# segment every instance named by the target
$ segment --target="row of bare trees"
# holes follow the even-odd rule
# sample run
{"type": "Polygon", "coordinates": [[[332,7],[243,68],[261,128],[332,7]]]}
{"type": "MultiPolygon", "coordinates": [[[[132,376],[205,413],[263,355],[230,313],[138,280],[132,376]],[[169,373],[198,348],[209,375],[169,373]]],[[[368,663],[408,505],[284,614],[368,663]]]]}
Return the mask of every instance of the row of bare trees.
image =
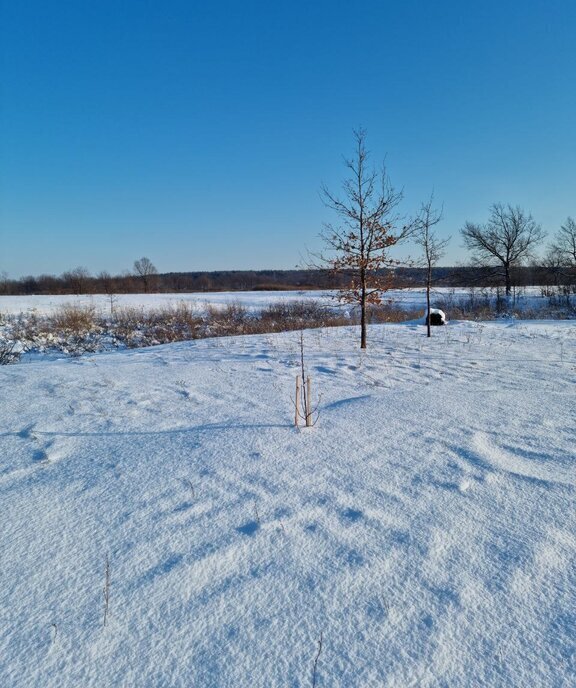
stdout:
{"type": "Polygon", "coordinates": [[[150,260],[144,257],[135,261],[133,271],[127,271],[119,275],[112,275],[105,270],[93,276],[87,268],[80,266],[65,272],[59,276],[51,275],[30,276],[15,280],[9,280],[8,274],[0,272],[0,294],[72,294],[79,295],[99,293],[108,294],[138,292],[147,292],[155,290],[156,286],[155,280],[158,274],[156,269],[150,260]]]}
{"type": "MultiPolygon", "coordinates": [[[[107,271],[101,271],[93,275],[86,268],[78,268],[58,276],[47,274],[10,279],[6,273],[0,270],[0,295],[6,295],[100,293],[139,293],[146,290],[150,292],[177,293],[223,291],[282,290],[333,289],[339,287],[332,276],[321,271],[308,269],[288,270],[235,270],[164,273],[153,274],[145,287],[142,277],[133,270],[114,275],[107,271]]],[[[466,281],[466,277],[454,269],[447,269],[453,276],[455,280],[466,281]]],[[[406,281],[413,281],[417,279],[411,274],[407,274],[402,278],[406,281]]]]}
{"type": "MultiPolygon", "coordinates": [[[[398,286],[395,277],[399,266],[420,264],[425,268],[427,299],[427,311],[429,315],[433,268],[444,255],[449,238],[440,238],[435,229],[442,219],[442,210],[435,208],[433,195],[424,203],[414,218],[406,219],[397,211],[404,195],[393,188],[385,167],[378,171],[368,163],[369,154],[366,148],[366,131],[361,129],[354,132],[355,150],[353,157],[344,160],[348,173],[339,195],[323,186],[321,195],[325,205],[338,216],[338,224],[328,223],[321,234],[326,249],[315,257],[315,267],[321,267],[345,280],[339,294],[340,301],[356,304],[360,311],[360,347],[367,347],[367,315],[369,306],[380,303],[387,290],[398,286]],[[409,238],[420,247],[422,255],[416,260],[399,261],[390,251],[409,238]]],[[[502,283],[508,300],[513,289],[513,275],[519,268],[535,258],[535,249],[545,240],[545,232],[529,213],[518,207],[497,203],[491,206],[488,221],[484,224],[467,222],[460,231],[465,246],[472,254],[471,264],[502,283]]],[[[544,262],[547,268],[574,282],[576,267],[576,223],[569,217],[549,249],[544,262]]],[[[427,317],[428,331],[430,337],[430,317],[427,317]]]]}
{"type": "MultiPolygon", "coordinates": [[[[139,292],[143,286],[145,294],[154,289],[154,284],[158,271],[149,258],[143,257],[134,261],[132,273],[125,273],[121,278],[115,277],[106,271],[102,271],[96,278],[100,284],[104,293],[109,294],[116,293],[119,289],[119,283],[121,279],[134,281],[139,292]]],[[[73,272],[84,271],[82,267],[73,272]]],[[[75,293],[85,293],[81,291],[75,293]]],[[[88,272],[87,277],[90,277],[88,272]]]]}

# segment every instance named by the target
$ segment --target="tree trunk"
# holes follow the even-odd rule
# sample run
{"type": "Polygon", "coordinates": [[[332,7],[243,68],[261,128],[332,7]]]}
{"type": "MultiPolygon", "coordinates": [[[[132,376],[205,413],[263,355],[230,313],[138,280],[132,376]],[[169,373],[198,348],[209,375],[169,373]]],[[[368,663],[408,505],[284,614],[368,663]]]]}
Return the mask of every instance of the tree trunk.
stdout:
{"type": "Polygon", "coordinates": [[[367,349],[366,317],[367,298],[366,291],[366,275],[364,267],[361,265],[360,274],[361,297],[360,301],[361,311],[361,349],[367,349]]]}
{"type": "Polygon", "coordinates": [[[511,276],[510,271],[510,266],[506,264],[505,265],[505,281],[506,297],[508,301],[509,299],[511,294],[512,288],[511,276]]]}
{"type": "Polygon", "coordinates": [[[427,338],[431,337],[431,326],[430,319],[431,321],[430,312],[430,300],[431,278],[431,265],[428,263],[427,280],[426,292],[427,302],[427,338]]]}
{"type": "MultiPolygon", "coordinates": [[[[367,349],[367,334],[366,330],[367,326],[366,319],[367,302],[366,283],[366,269],[364,263],[360,267],[360,296],[361,318],[361,349],[367,349]]],[[[364,249],[362,249],[362,253],[364,256],[364,249]]],[[[362,227],[361,229],[361,236],[362,234],[362,227]]]]}
{"type": "Polygon", "coordinates": [[[366,296],[365,291],[366,290],[362,289],[361,302],[361,349],[366,349],[367,347],[366,317],[366,296]]]}

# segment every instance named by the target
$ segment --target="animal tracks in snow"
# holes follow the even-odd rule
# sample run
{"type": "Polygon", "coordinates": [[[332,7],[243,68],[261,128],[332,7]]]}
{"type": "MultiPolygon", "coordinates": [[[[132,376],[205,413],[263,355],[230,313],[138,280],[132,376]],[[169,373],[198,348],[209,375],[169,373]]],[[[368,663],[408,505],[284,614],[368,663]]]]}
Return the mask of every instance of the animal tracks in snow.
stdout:
{"type": "Polygon", "coordinates": [[[64,447],[64,442],[58,438],[51,437],[51,438],[44,440],[42,431],[34,432],[35,424],[31,424],[16,433],[19,438],[27,442],[30,446],[31,452],[31,456],[33,464],[47,464],[63,458],[66,454],[64,447]]]}

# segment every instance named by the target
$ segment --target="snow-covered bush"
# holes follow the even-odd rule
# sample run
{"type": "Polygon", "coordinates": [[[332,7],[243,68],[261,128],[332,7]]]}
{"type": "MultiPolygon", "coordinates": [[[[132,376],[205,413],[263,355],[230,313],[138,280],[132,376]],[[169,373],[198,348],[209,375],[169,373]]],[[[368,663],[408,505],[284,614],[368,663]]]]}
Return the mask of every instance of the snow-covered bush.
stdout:
{"type": "Polygon", "coordinates": [[[371,305],[367,313],[368,323],[395,323],[404,322],[407,320],[413,320],[422,317],[423,313],[421,309],[414,309],[408,310],[397,305],[392,302],[384,302],[378,305],[371,305]]]}
{"type": "Polygon", "coordinates": [[[222,308],[212,306],[208,306],[205,310],[204,315],[204,324],[209,336],[223,336],[237,334],[247,334],[252,332],[251,322],[254,318],[242,304],[229,304],[222,308]]]}
{"type": "Polygon", "coordinates": [[[64,332],[80,336],[97,329],[100,324],[94,307],[90,306],[80,306],[72,304],[65,304],[53,315],[51,323],[55,328],[64,332]]]}
{"type": "Polygon", "coordinates": [[[446,324],[446,315],[443,310],[434,308],[430,308],[430,310],[426,320],[427,325],[429,318],[430,325],[435,326],[441,326],[446,324]]]}
{"type": "Polygon", "coordinates": [[[275,332],[306,328],[326,327],[352,324],[349,317],[330,308],[313,301],[296,301],[292,302],[279,302],[271,304],[265,308],[259,313],[256,323],[256,332],[275,332]]]}

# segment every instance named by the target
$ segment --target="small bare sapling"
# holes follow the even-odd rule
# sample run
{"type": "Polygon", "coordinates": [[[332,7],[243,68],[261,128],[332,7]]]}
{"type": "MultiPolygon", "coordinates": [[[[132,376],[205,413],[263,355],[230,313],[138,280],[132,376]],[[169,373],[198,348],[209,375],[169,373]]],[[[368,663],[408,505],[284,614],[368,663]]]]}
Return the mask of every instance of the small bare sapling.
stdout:
{"type": "Polygon", "coordinates": [[[191,480],[187,479],[183,479],[183,484],[190,490],[192,498],[193,500],[195,497],[195,492],[193,484],[191,480]]]}
{"type": "Polygon", "coordinates": [[[50,646],[52,647],[56,642],[58,631],[57,624],[52,622],[51,627],[51,635],[50,646]]]}
{"type": "Polygon", "coordinates": [[[106,626],[108,616],[110,595],[110,564],[109,557],[107,554],[106,558],[105,571],[105,580],[103,592],[104,600],[104,609],[103,626],[106,626]]]}
{"type": "Polygon", "coordinates": [[[319,415],[318,408],[320,401],[320,397],[314,407],[312,404],[312,382],[310,376],[306,373],[304,339],[304,334],[302,330],[300,333],[300,372],[296,377],[296,385],[294,401],[295,415],[295,426],[299,427],[300,421],[303,420],[307,428],[313,426],[317,423],[319,415]]]}
{"type": "Polygon", "coordinates": [[[316,684],[317,672],[317,667],[319,658],[322,651],[323,639],[323,635],[321,631],[319,639],[317,653],[314,660],[312,678],[312,688],[315,688],[316,684]]]}

